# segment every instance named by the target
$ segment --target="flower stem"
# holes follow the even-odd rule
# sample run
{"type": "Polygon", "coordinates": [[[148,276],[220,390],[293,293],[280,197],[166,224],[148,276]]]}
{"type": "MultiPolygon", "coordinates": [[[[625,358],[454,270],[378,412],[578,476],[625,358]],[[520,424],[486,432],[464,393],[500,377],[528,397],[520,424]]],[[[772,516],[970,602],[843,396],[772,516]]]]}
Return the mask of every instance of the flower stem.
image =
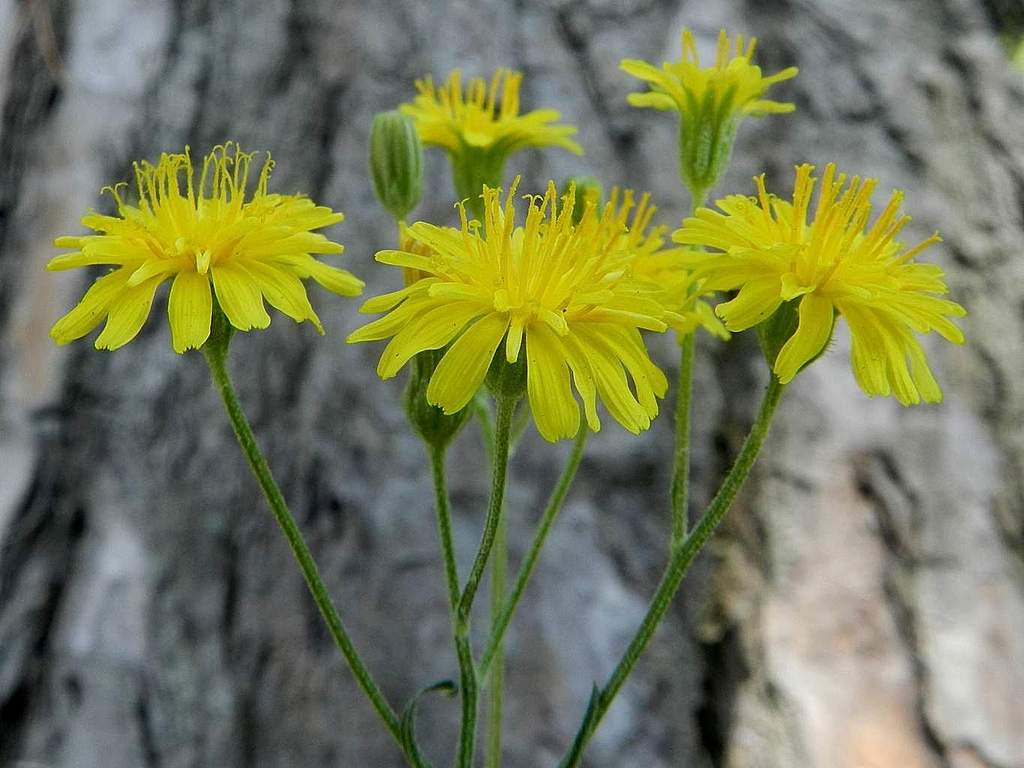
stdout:
{"type": "Polygon", "coordinates": [[[468,624],[469,616],[479,583],[487,564],[496,534],[503,504],[507,473],[512,413],[516,404],[513,398],[498,398],[495,431],[495,445],[492,472],[492,480],[489,506],[481,542],[469,576],[462,592],[459,604],[459,620],[468,624]]]}
{"type": "Polygon", "coordinates": [[[399,720],[375,682],[359,655],[327,591],[311,553],[258,446],[250,425],[244,414],[231,381],[227,366],[227,353],[230,330],[226,328],[227,320],[219,313],[215,313],[213,334],[203,349],[215,383],[221,396],[239,444],[295,557],[310,592],[335,642],[351,669],[359,685],[393,737],[402,746],[399,720]]]}
{"type": "Polygon", "coordinates": [[[452,531],[450,499],[448,494],[445,468],[446,447],[428,446],[432,470],[433,482],[435,492],[437,523],[444,565],[449,602],[453,625],[456,620],[460,590],[452,531]]]}
{"type": "Polygon", "coordinates": [[[472,768],[476,734],[477,683],[474,663],[469,643],[470,614],[480,580],[487,565],[498,531],[504,501],[509,451],[512,416],[516,401],[514,397],[502,396],[497,398],[497,405],[491,491],[487,515],[480,546],[460,598],[457,609],[456,646],[462,684],[463,708],[456,764],[458,768],[472,768]]]}
{"type": "Polygon", "coordinates": [[[721,522],[746,478],[765,440],[784,387],[773,375],[763,398],[759,412],[746,439],[733,465],[714,498],[705,510],[692,532],[673,550],[663,575],[642,622],[624,654],[603,687],[594,694],[591,705],[570,749],[560,764],[561,768],[577,768],[580,764],[586,747],[617,694],[632,671],[666,613],[684,577],[693,561],[721,522]]]}
{"type": "Polygon", "coordinates": [[[671,507],[672,521],[671,548],[675,550],[687,535],[688,498],[693,374],[695,332],[691,332],[684,337],[680,345],[681,351],[675,413],[675,440],[671,489],[671,507]]]}
{"type": "Polygon", "coordinates": [[[497,622],[492,625],[492,631],[478,667],[478,675],[481,680],[486,680],[492,661],[496,661],[502,645],[504,636],[528,582],[531,578],[543,546],[573,481],[581,461],[588,432],[584,425],[578,434],[560,477],[540,520],[529,550],[519,570],[511,593],[505,602],[498,617],[497,622]]]}
{"type": "MultiPolygon", "coordinates": [[[[696,328],[680,341],[680,359],[675,411],[675,438],[670,496],[672,524],[670,546],[673,550],[681,543],[687,534],[688,524],[689,474],[690,456],[693,371],[696,328]]],[[[697,210],[705,204],[706,191],[695,189],[692,193],[691,215],[695,215],[697,210]]]]}
{"type": "MultiPolygon", "coordinates": [[[[499,642],[494,652],[494,671],[488,687],[488,704],[487,747],[485,755],[485,768],[500,768],[502,757],[503,700],[505,663],[503,643],[499,642]]],[[[507,546],[507,516],[503,513],[499,519],[492,557],[490,576],[490,603],[491,631],[493,634],[500,620],[501,610],[505,599],[508,555],[507,546]]]]}
{"type": "MultiPolygon", "coordinates": [[[[463,732],[467,721],[474,724],[476,716],[477,687],[468,633],[461,633],[458,616],[460,591],[452,532],[450,502],[446,478],[445,466],[446,448],[437,446],[429,447],[436,503],[438,529],[444,563],[455,646],[460,673],[460,688],[462,703],[463,732]]],[[[464,735],[460,733],[458,765],[463,766],[464,735]]],[[[468,759],[472,764],[472,741],[470,741],[468,759]]]]}

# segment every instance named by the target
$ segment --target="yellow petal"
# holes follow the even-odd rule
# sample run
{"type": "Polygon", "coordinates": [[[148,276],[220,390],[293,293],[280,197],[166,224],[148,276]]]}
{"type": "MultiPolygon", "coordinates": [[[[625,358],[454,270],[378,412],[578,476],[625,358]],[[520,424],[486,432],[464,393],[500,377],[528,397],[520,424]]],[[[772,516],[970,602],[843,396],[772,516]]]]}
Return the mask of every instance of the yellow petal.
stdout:
{"type": "Polygon", "coordinates": [[[266,299],[271,305],[297,322],[311,321],[320,333],[324,332],[321,322],[310,303],[303,283],[293,274],[285,270],[257,262],[247,264],[248,270],[266,299]]]}
{"type": "Polygon", "coordinates": [[[393,376],[415,355],[426,350],[441,348],[447,344],[473,319],[483,313],[484,309],[478,304],[463,303],[451,304],[446,303],[431,309],[408,323],[389,343],[382,354],[377,369],[379,376],[385,379],[393,376]]]}
{"type": "Polygon", "coordinates": [[[574,334],[570,334],[561,340],[567,355],[567,361],[572,372],[574,385],[583,400],[585,417],[590,430],[595,432],[600,431],[601,425],[596,407],[597,387],[594,374],[586,352],[574,334]]]}
{"type": "Polygon", "coordinates": [[[541,435],[550,442],[575,436],[579,428],[580,417],[579,408],[571,389],[566,354],[555,333],[545,325],[535,324],[527,330],[526,338],[527,370],[527,392],[533,418],[541,435]]]}
{"type": "Polygon", "coordinates": [[[814,292],[802,296],[799,307],[799,323],[797,329],[781,348],[774,365],[774,370],[780,382],[784,384],[790,382],[805,364],[818,355],[831,338],[834,322],[834,310],[831,301],[814,292]]]}
{"type": "Polygon", "coordinates": [[[346,339],[347,343],[357,343],[380,340],[391,337],[397,333],[415,316],[431,307],[438,306],[439,302],[434,301],[421,295],[408,299],[386,315],[371,322],[352,332],[346,339]]]}
{"type": "Polygon", "coordinates": [[[356,296],[360,295],[366,283],[346,270],[327,265],[311,257],[307,269],[310,277],[327,290],[342,296],[356,296]]]}
{"type": "Polygon", "coordinates": [[[412,269],[416,269],[424,272],[433,273],[435,266],[433,260],[428,256],[397,250],[383,250],[376,253],[375,260],[380,263],[392,266],[398,266],[412,269]]]}
{"type": "Polygon", "coordinates": [[[253,328],[267,328],[270,323],[270,318],[266,311],[261,293],[255,281],[244,269],[232,264],[214,265],[211,270],[218,303],[233,326],[241,331],[248,331],[253,328]]]}
{"type": "Polygon", "coordinates": [[[89,334],[106,316],[109,304],[125,287],[132,272],[132,268],[122,268],[97,279],[89,289],[77,305],[55,323],[50,332],[51,337],[57,344],[65,344],[89,334]]]}
{"type": "Polygon", "coordinates": [[[171,285],[168,304],[168,316],[171,329],[173,350],[180,354],[189,349],[199,349],[208,339],[211,327],[212,305],[212,296],[208,276],[189,271],[179,273],[171,285]]]}
{"type": "Polygon", "coordinates": [[[465,407],[482,385],[497,348],[505,334],[509,324],[508,316],[503,313],[492,313],[482,318],[464,332],[451,346],[438,364],[427,388],[427,398],[429,402],[442,408],[445,413],[453,414],[465,407]]]}
{"type": "Polygon", "coordinates": [[[730,331],[737,332],[754,326],[771,316],[782,303],[779,277],[753,280],[744,285],[735,298],[716,307],[716,312],[723,320],[730,331]]]}
{"type": "Polygon", "coordinates": [[[136,286],[124,289],[109,304],[107,321],[103,330],[97,338],[95,344],[97,349],[115,350],[131,341],[141,329],[150,312],[156,288],[165,280],[166,276],[157,276],[136,286]]]}
{"type": "Polygon", "coordinates": [[[650,418],[645,410],[636,399],[630,387],[622,363],[598,333],[591,333],[585,329],[574,333],[591,368],[598,393],[610,415],[627,430],[636,434],[650,426],[650,418]]]}
{"type": "Polygon", "coordinates": [[[424,278],[399,290],[383,294],[367,299],[360,308],[359,312],[369,314],[387,312],[393,309],[410,296],[417,293],[425,292],[428,287],[437,281],[437,278],[424,278]]]}

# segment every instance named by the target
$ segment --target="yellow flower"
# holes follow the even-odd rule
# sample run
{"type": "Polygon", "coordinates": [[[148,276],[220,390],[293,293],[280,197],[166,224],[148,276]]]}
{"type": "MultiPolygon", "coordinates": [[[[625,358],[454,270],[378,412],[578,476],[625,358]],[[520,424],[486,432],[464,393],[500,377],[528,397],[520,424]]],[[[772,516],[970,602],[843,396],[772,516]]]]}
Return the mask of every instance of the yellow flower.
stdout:
{"type": "MultiPolygon", "coordinates": [[[[721,339],[728,340],[731,334],[716,316],[710,306],[701,297],[707,293],[699,280],[695,279],[688,248],[663,248],[666,226],[659,226],[647,231],[657,209],[650,202],[650,193],[644,193],[636,206],[628,231],[621,236],[621,247],[632,254],[631,270],[635,277],[649,284],[666,311],[665,319],[668,325],[676,331],[678,340],[701,327],[721,339]]],[[[633,207],[633,192],[627,189],[622,195],[621,207],[624,215],[633,207]]],[[[613,188],[608,205],[618,207],[619,189],[613,188]]]]}
{"type": "Polygon", "coordinates": [[[643,60],[625,59],[620,63],[621,70],[650,83],[650,92],[629,94],[628,99],[633,106],[677,111],[684,116],[704,107],[705,102],[711,102],[711,108],[726,117],[792,112],[795,105],[761,98],[771,85],[794,77],[798,72],[797,67],[789,67],[772,76],[764,77],[759,66],[752,64],[757,39],[737,35],[733,47],[724,29],[720,31],[714,65],[702,68],[692,32],[684,28],[681,36],[682,56],[679,61],[663,63],[660,69],[643,60]]]}
{"type": "Polygon", "coordinates": [[[57,238],[55,246],[75,250],[52,259],[46,269],[54,271],[94,265],[112,265],[115,269],[96,280],[79,303],[53,326],[50,336],[61,345],[87,335],[105,319],[107,323],[95,342],[96,348],[115,349],[134,339],[148,317],[157,287],[173,277],[167,308],[175,352],[203,346],[210,334],[213,296],[233,326],[240,330],[268,327],[270,320],[263,300],[298,322],[309,320],[323,334],[322,324],[310,304],[302,280],[311,278],[330,291],[350,297],[360,294],[364,283],[348,272],[322,263],[311,254],[340,254],[344,248],[314,230],[340,222],[344,216],[299,195],[268,194],[267,185],[273,163],[268,153],[250,201],[244,199],[253,155],[228,142],[205,155],[197,186],[188,147],[183,154],[162,154],[156,166],[146,161],[133,165],[138,201],[134,206],[125,200],[122,184],[107,188],[116,202],[117,216],[89,213],[81,223],[99,234],[57,238]]]}
{"type": "Polygon", "coordinates": [[[499,68],[488,83],[482,78],[471,79],[464,93],[460,70],[453,71],[443,85],[436,88],[430,76],[416,82],[418,93],[413,102],[400,105],[401,112],[413,118],[422,143],[445,148],[451,161],[454,185],[458,196],[472,198],[471,207],[477,212],[481,185],[500,186],[505,162],[510,154],[526,147],[558,146],[576,154],[582,154],[582,148],[571,137],[577,132],[575,127],[557,123],[561,113],[552,109],[542,109],[520,114],[520,97],[521,73],[499,68]]]}
{"type": "Polygon", "coordinates": [[[430,76],[416,82],[418,95],[413,102],[401,105],[401,111],[414,119],[421,139],[424,143],[444,148],[458,154],[468,148],[487,150],[499,149],[507,154],[527,146],[558,146],[577,154],[582,154],[582,148],[569,137],[576,133],[576,128],[568,125],[550,125],[561,118],[557,110],[545,109],[519,114],[522,73],[498,68],[488,85],[483,78],[472,78],[464,94],[460,70],[454,70],[442,86],[436,88],[430,76]]]}
{"type": "Polygon", "coordinates": [[[700,196],[711,188],[727,164],[738,125],[744,117],[793,111],[795,105],[763,98],[772,84],[795,77],[798,71],[796,67],[789,67],[774,75],[763,77],[760,67],[752,63],[757,39],[737,35],[733,47],[724,29],[720,31],[715,62],[713,66],[701,66],[694,38],[689,29],[684,29],[681,36],[682,56],[678,61],[663,63],[660,69],[649,62],[637,59],[625,59],[619,64],[623,71],[650,84],[649,92],[629,94],[628,99],[633,106],[676,111],[680,114],[680,170],[684,183],[700,196]]]}
{"type": "Polygon", "coordinates": [[[836,174],[834,163],[827,166],[821,182],[816,211],[810,224],[806,223],[815,181],[813,165],[798,166],[792,204],[767,194],[763,175],[756,178],[757,198],[733,195],[716,201],[721,213],[703,207],[673,235],[678,243],[711,247],[724,253],[706,255],[696,272],[708,290],[740,290],[735,298],[717,307],[717,313],[734,332],[750,328],[771,317],[784,302],[798,302],[798,326],[774,360],[774,372],[784,384],[821,353],[831,338],[836,312],[846,318],[852,337],[851,363],[860,386],[869,395],[894,395],[903,405],[941,400],[941,391],[928,366],[923,349],[914,334],[935,331],[949,341],[962,344],[963,332],[948,318],[964,316],[965,310],[958,303],[939,297],[948,290],[940,267],[913,261],[924,249],[940,240],[937,233],[908,250],[895,238],[911,217],[899,214],[904,195],[895,191],[870,228],[871,197],[878,180],[836,174]]]}
{"type": "Polygon", "coordinates": [[[612,416],[633,433],[646,429],[659,410],[656,398],[664,396],[668,382],[649,357],[639,330],[666,331],[662,307],[629,274],[630,254],[619,247],[625,218],[608,206],[601,212],[589,204],[580,223],[573,226],[574,191],[564,197],[560,208],[554,183],[549,183],[545,196],[529,196],[525,224],[516,227],[515,182],[502,205],[500,189],[484,187],[484,232],[469,220],[460,202],[461,229],[443,228],[419,221],[408,229],[409,236],[432,251],[430,256],[408,251],[380,251],[377,261],[428,275],[396,292],[367,300],[362,311],[389,313],[351,334],[350,343],[392,338],[379,361],[378,372],[383,379],[394,376],[416,353],[448,347],[429,382],[426,399],[451,414],[463,409],[481,386],[500,346],[509,365],[525,361],[528,400],[540,434],[552,441],[576,434],[581,418],[573,386],[582,400],[588,426],[595,431],[601,428],[595,405],[599,395],[612,416]]]}

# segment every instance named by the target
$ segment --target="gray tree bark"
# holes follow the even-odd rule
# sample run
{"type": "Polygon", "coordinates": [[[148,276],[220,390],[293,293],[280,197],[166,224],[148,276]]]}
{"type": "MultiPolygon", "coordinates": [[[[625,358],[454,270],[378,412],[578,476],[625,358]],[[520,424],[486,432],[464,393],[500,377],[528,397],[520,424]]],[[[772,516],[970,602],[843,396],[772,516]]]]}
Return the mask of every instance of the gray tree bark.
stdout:
{"type": "MultiPolygon", "coordinates": [[[[158,0],[0,0],[0,764],[68,768],[181,768],[198,766],[399,766],[401,759],[340,661],[231,435],[199,354],[174,355],[159,304],[140,338],[116,354],[97,353],[86,343],[54,349],[46,330],[83,290],[83,274],[44,275],[55,235],[75,232],[102,185],[126,176],[128,160],[191,144],[196,152],[227,139],[275,152],[277,190],[306,192],[348,214],[336,233],[371,294],[393,286],[397,275],[370,259],[395,238],[368,185],[365,154],[371,115],[410,98],[414,77],[460,65],[475,73],[505,64],[525,71],[526,105],[555,105],[580,129],[587,156],[521,154],[514,163],[532,185],[580,171],[654,192],[666,223],[677,222],[688,204],[674,176],[674,120],[626,106],[633,83],[616,68],[621,57],[674,58],[683,23],[708,42],[719,26],[758,34],[766,71],[797,63],[801,75],[778,89],[799,105],[796,114],[746,123],[723,191],[748,191],[752,174],[767,170],[775,188],[787,191],[793,163],[830,161],[907,191],[916,236],[939,228],[946,241],[932,252],[967,310],[967,345],[929,348],[947,395],[941,406],[912,409],[863,397],[850,375],[845,337],[790,388],[759,467],[589,751],[589,766],[1024,768],[1024,220],[1024,75],[1008,66],[998,35],[1021,18],[1017,3],[974,0],[734,0],[726,2],[347,2],[158,0]]],[[[425,685],[455,674],[425,456],[403,423],[399,382],[379,383],[372,370],[379,349],[342,343],[359,321],[356,302],[313,296],[329,332],[324,340],[278,316],[269,332],[237,338],[232,361],[244,404],[360,648],[396,707],[425,685]]],[[[510,636],[507,765],[552,766],[572,738],[593,681],[604,680],[640,617],[666,557],[668,467],[672,428],[669,401],[651,432],[636,440],[610,425],[595,439],[510,636]]],[[[741,337],[728,346],[702,340],[697,372],[695,503],[707,500],[745,433],[764,374],[752,340],[741,337]]],[[[529,437],[515,459],[509,508],[513,559],[521,555],[565,451],[529,437]]],[[[452,455],[457,541],[464,571],[478,539],[485,491],[479,439],[468,429],[452,455]]],[[[444,765],[452,742],[458,705],[439,697],[425,701],[419,727],[427,753],[444,765]]],[[[452,193],[441,158],[432,156],[422,219],[450,217],[452,193]]],[[[652,341],[671,378],[675,363],[671,339],[652,341]]]]}

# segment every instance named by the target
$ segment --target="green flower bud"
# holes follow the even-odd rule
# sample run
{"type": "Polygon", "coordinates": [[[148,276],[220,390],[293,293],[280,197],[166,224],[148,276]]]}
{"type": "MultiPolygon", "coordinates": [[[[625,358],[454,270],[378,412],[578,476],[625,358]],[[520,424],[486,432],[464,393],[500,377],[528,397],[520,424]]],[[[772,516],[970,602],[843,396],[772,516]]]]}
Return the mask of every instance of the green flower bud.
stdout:
{"type": "Polygon", "coordinates": [[[413,120],[395,111],[379,113],[375,116],[370,135],[369,166],[376,194],[383,207],[389,211],[396,220],[403,221],[421,200],[423,187],[423,152],[421,143],[413,120]]]}
{"type": "Polygon", "coordinates": [[[470,416],[470,408],[465,408],[455,414],[446,415],[442,409],[429,403],[426,398],[426,390],[432,375],[445,350],[429,350],[416,355],[411,366],[411,374],[405,390],[404,403],[407,417],[413,428],[429,446],[440,449],[449,444],[470,416]]]}
{"type": "Polygon", "coordinates": [[[590,176],[571,176],[564,181],[561,192],[562,197],[569,194],[570,190],[574,190],[573,224],[579,224],[586,209],[586,201],[592,201],[597,206],[601,205],[603,198],[603,185],[597,178],[590,176]]]}
{"type": "Polygon", "coordinates": [[[527,385],[527,366],[525,353],[521,353],[518,360],[514,363],[507,362],[502,345],[499,345],[499,349],[492,361],[485,380],[485,385],[495,398],[509,398],[517,400],[525,394],[527,385]]]}
{"type": "Polygon", "coordinates": [[[680,176],[683,183],[690,191],[696,200],[702,200],[709,190],[713,188],[729,163],[738,125],[736,117],[731,114],[723,115],[710,93],[699,109],[681,113],[679,143],[680,176]]]}

